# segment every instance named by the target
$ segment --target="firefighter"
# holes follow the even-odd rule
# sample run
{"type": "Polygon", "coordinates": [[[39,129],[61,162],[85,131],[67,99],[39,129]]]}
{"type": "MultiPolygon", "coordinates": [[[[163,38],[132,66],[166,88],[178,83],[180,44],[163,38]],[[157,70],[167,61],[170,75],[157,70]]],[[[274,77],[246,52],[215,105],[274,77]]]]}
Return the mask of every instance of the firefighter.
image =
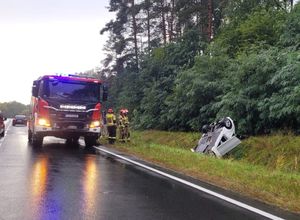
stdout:
{"type": "Polygon", "coordinates": [[[129,126],[128,111],[129,110],[125,109],[123,110],[124,118],[124,134],[126,141],[130,141],[130,135],[129,126]]]}
{"type": "Polygon", "coordinates": [[[121,109],[119,113],[118,120],[119,135],[119,139],[121,142],[125,142],[125,122],[124,109],[121,109]]]}
{"type": "Polygon", "coordinates": [[[111,108],[109,109],[108,110],[106,116],[107,129],[108,133],[108,139],[110,144],[114,144],[114,143],[116,139],[116,116],[115,116],[112,108],[111,108]]]}

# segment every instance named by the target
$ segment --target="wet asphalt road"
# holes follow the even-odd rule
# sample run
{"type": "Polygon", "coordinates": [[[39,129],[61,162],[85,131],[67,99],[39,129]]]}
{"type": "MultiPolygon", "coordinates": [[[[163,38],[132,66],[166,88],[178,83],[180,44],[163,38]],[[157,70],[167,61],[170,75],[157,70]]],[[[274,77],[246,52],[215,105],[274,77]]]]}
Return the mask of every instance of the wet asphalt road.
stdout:
{"type": "Polygon", "coordinates": [[[45,138],[42,149],[33,149],[27,142],[27,128],[23,126],[14,127],[8,124],[6,136],[0,140],[0,219],[103,219],[214,219],[264,219],[263,217],[212,197],[175,182],[127,164],[100,155],[93,149],[88,150],[81,146],[67,146],[63,139],[45,138]]]}

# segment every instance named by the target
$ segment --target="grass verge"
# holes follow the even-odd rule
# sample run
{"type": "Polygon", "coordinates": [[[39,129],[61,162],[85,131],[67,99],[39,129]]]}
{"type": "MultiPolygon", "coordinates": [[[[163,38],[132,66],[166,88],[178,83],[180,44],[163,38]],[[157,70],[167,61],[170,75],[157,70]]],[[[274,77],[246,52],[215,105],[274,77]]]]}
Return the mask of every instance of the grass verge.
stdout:
{"type": "MultiPolygon", "coordinates": [[[[245,149],[246,153],[242,154],[240,149],[225,159],[218,159],[200,154],[192,153],[189,149],[195,145],[199,137],[199,134],[193,133],[173,132],[149,131],[139,132],[132,132],[132,139],[131,143],[121,144],[123,143],[117,143],[112,147],[120,151],[128,153],[159,165],[210,183],[229,190],[254,198],[290,211],[300,213],[300,173],[294,170],[289,172],[285,169],[276,169],[276,165],[271,167],[270,162],[265,166],[255,160],[255,164],[250,162],[252,161],[245,156],[251,151],[251,142],[253,145],[253,139],[245,140],[241,148],[245,149]],[[239,160],[234,159],[235,154],[239,155],[239,160]]],[[[272,151],[268,148],[266,149],[272,156],[272,151]]],[[[270,143],[273,138],[269,137],[271,139],[266,143],[270,143]]],[[[254,142],[261,143],[254,138],[254,142]]],[[[265,160],[265,156],[261,156],[262,160],[265,160]]],[[[272,144],[267,144],[270,148],[272,144]]]]}

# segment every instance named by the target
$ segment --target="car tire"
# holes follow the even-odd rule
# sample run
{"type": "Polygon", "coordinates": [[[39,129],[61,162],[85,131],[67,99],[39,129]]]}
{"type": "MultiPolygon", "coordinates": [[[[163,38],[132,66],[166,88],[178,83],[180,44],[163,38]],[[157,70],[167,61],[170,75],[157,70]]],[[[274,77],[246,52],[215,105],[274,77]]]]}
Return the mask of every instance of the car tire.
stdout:
{"type": "Polygon", "coordinates": [[[4,137],[5,133],[5,130],[3,130],[3,131],[0,135],[0,137],[4,137]]]}
{"type": "Polygon", "coordinates": [[[217,157],[215,153],[211,150],[209,150],[207,154],[212,157],[216,158],[217,157]]]}
{"type": "Polygon", "coordinates": [[[232,124],[231,120],[227,119],[229,118],[225,118],[220,122],[221,126],[223,126],[228,129],[231,129],[232,128],[232,124]]]}
{"type": "Polygon", "coordinates": [[[208,126],[207,124],[203,126],[202,129],[202,133],[204,134],[208,133],[208,132],[210,129],[209,124],[208,126]]]}

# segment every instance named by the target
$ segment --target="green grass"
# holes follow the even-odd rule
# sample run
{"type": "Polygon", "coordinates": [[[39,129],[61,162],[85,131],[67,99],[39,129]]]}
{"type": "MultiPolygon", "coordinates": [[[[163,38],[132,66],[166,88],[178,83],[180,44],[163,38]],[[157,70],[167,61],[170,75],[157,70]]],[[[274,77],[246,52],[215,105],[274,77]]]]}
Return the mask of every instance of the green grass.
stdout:
{"type": "Polygon", "coordinates": [[[234,150],[230,156],[235,159],[240,159],[251,164],[260,165],[264,166],[272,170],[280,170],[286,172],[293,172],[300,173],[300,137],[290,134],[289,135],[275,134],[276,135],[268,136],[252,137],[244,141],[238,148],[234,150]]]}
{"type": "Polygon", "coordinates": [[[299,156],[300,137],[290,136],[277,135],[265,137],[255,137],[244,140],[242,145],[226,158],[219,159],[191,152],[190,148],[196,145],[200,134],[194,133],[151,131],[138,132],[132,132],[132,142],[127,144],[116,143],[113,147],[124,152],[131,154],[160,165],[211,183],[219,186],[266,202],[294,212],[300,212],[300,178],[299,165],[291,159],[299,156]]]}

